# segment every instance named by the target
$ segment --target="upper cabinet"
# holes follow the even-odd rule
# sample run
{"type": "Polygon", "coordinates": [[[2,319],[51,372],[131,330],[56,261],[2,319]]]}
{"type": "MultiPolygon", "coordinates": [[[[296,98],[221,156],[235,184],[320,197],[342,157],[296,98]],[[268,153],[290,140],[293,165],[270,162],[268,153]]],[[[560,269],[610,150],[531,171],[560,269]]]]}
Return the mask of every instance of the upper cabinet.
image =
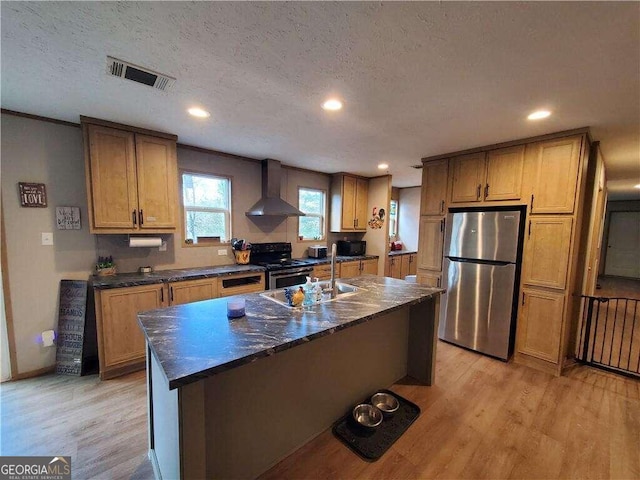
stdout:
{"type": "Polygon", "coordinates": [[[462,203],[492,201],[517,200],[521,198],[525,145],[518,146],[454,157],[451,162],[452,176],[451,203],[462,203]]]}
{"type": "Polygon", "coordinates": [[[85,161],[89,209],[90,233],[166,233],[176,229],[178,201],[177,182],[176,136],[161,134],[156,136],[134,130],[127,130],[125,126],[115,128],[101,124],[86,123],[83,116],[83,130],[85,141],[85,161]]]}
{"type": "Polygon", "coordinates": [[[583,136],[575,136],[534,144],[530,148],[534,149],[532,157],[535,158],[535,167],[534,180],[530,202],[531,213],[535,214],[558,213],[573,213],[576,197],[579,168],[583,136]]]}
{"type": "Polygon", "coordinates": [[[484,182],[485,158],[485,152],[471,154],[455,157],[451,160],[452,178],[451,203],[456,203],[477,202],[481,200],[482,189],[484,182]]]}
{"type": "Polygon", "coordinates": [[[487,155],[486,181],[484,189],[484,201],[511,200],[517,200],[521,199],[525,146],[523,145],[491,151],[489,151],[487,155]]]}
{"type": "Polygon", "coordinates": [[[331,232],[359,231],[363,232],[366,231],[367,222],[368,200],[368,180],[363,178],[342,174],[337,174],[333,176],[331,189],[331,232]]]}
{"type": "Polygon", "coordinates": [[[448,159],[431,162],[425,162],[423,166],[422,186],[421,195],[421,215],[444,215],[446,207],[446,197],[448,181],[448,159]]]}

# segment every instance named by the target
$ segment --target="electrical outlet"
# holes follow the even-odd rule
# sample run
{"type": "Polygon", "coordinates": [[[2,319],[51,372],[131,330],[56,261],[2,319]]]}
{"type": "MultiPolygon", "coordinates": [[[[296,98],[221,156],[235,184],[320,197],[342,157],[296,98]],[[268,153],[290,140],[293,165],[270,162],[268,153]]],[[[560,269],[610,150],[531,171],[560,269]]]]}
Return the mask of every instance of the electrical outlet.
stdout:
{"type": "Polygon", "coordinates": [[[226,256],[227,254],[227,249],[219,249],[218,251],[218,255],[221,256],[226,256]]]}
{"type": "Polygon", "coordinates": [[[53,234],[50,232],[42,232],[41,235],[41,244],[44,245],[54,245],[53,238],[53,234]]]}

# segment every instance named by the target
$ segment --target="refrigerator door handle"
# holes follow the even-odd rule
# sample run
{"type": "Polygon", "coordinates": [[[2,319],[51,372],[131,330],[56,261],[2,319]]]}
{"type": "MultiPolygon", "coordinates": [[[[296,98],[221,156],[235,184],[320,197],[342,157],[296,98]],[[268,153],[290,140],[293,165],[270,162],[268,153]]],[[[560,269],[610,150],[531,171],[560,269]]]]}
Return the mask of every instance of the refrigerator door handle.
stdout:
{"type": "Polygon", "coordinates": [[[513,264],[513,262],[501,261],[486,260],[474,259],[462,258],[458,257],[446,256],[446,258],[453,262],[479,264],[488,265],[503,266],[513,264]]]}

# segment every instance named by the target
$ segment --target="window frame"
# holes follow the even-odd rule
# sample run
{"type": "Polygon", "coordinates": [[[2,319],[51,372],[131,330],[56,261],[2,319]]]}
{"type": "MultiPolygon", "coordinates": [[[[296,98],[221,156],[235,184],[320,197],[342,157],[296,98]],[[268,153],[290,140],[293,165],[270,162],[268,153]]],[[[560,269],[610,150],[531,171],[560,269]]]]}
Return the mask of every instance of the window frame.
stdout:
{"type": "Polygon", "coordinates": [[[309,217],[317,217],[321,219],[322,234],[320,239],[308,239],[300,235],[300,217],[296,218],[297,228],[296,232],[297,234],[297,242],[300,243],[314,242],[325,241],[327,237],[327,213],[328,203],[327,199],[328,197],[326,189],[299,185],[297,189],[297,197],[298,209],[302,210],[300,207],[300,194],[301,190],[305,190],[322,193],[323,197],[323,214],[302,212],[309,217]]]}
{"type": "Polygon", "coordinates": [[[393,237],[397,238],[398,234],[399,214],[399,200],[393,199],[391,199],[389,205],[389,226],[391,226],[392,215],[391,217],[392,208],[391,207],[392,203],[395,203],[395,216],[394,214],[395,222],[395,233],[392,234],[390,230],[389,232],[389,236],[390,240],[393,237]]]}
{"type": "Polygon", "coordinates": [[[229,245],[233,236],[233,177],[229,175],[215,173],[188,169],[179,169],[180,193],[181,226],[182,236],[182,247],[186,247],[190,248],[197,247],[208,247],[224,245],[229,245]],[[229,185],[229,210],[212,207],[187,207],[184,203],[184,187],[183,178],[184,174],[204,177],[208,177],[227,180],[229,185]],[[228,231],[229,239],[225,241],[221,240],[201,243],[186,243],[187,238],[186,225],[186,214],[188,209],[192,211],[205,212],[223,212],[228,222],[228,231]]]}

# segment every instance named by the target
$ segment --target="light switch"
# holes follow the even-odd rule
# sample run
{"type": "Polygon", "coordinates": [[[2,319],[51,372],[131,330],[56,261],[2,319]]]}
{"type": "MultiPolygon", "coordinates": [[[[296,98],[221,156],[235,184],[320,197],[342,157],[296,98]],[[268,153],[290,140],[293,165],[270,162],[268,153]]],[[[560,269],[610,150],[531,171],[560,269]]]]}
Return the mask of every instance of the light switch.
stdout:
{"type": "Polygon", "coordinates": [[[54,245],[53,238],[53,234],[50,232],[42,232],[41,235],[41,244],[44,245],[54,245]]]}

